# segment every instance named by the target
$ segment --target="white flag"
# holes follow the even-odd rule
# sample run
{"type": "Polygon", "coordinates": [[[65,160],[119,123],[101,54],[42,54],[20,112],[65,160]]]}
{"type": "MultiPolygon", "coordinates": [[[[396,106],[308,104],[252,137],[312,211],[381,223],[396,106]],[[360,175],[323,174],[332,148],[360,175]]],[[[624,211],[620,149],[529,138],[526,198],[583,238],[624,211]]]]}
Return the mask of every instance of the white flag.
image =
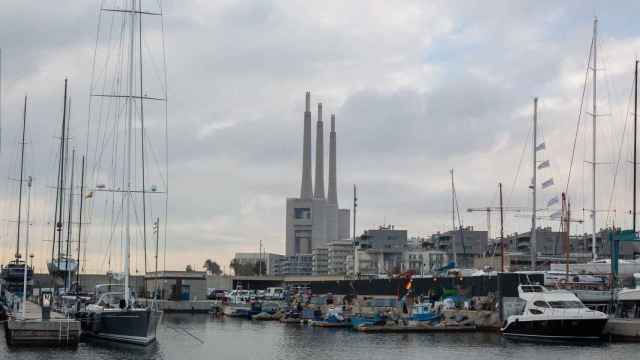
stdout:
{"type": "Polygon", "coordinates": [[[553,185],[554,185],[554,183],[553,178],[550,178],[542,183],[542,189],[545,189],[553,185]]]}
{"type": "Polygon", "coordinates": [[[555,196],[551,198],[547,201],[547,207],[549,207],[553,205],[558,203],[559,201],[559,197],[557,196],[555,196]]]}
{"type": "Polygon", "coordinates": [[[538,145],[537,145],[535,149],[536,151],[545,150],[546,148],[545,142],[543,142],[538,145]]]}
{"type": "Polygon", "coordinates": [[[561,210],[559,210],[555,212],[550,215],[550,218],[553,219],[559,219],[561,216],[562,215],[561,210]]]}
{"type": "Polygon", "coordinates": [[[537,168],[539,169],[543,169],[549,167],[550,165],[550,164],[549,160],[544,160],[546,161],[541,162],[538,166],[537,168]]]}

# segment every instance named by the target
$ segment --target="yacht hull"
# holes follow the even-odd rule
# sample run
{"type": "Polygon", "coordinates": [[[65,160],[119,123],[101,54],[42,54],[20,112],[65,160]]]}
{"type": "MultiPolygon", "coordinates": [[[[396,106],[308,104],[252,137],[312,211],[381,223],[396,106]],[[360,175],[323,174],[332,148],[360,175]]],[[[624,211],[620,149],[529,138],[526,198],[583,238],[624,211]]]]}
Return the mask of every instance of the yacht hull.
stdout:
{"type": "Polygon", "coordinates": [[[113,341],[122,342],[140,345],[147,345],[155,341],[156,337],[156,330],[162,316],[162,312],[148,309],[135,309],[131,310],[124,310],[106,311],[86,314],[85,319],[82,319],[83,334],[90,336],[113,341]]]}
{"type": "Polygon", "coordinates": [[[510,323],[502,331],[504,337],[515,340],[542,341],[556,341],[563,342],[586,341],[596,341],[603,338],[603,331],[607,321],[606,317],[605,319],[551,319],[529,320],[514,321],[510,323]]]}

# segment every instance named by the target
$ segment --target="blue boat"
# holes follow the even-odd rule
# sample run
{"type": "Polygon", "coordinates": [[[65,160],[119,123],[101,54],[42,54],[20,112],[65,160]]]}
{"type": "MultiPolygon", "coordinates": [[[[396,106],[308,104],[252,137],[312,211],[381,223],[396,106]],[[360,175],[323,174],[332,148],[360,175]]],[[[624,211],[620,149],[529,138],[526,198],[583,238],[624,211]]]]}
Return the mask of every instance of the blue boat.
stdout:
{"type": "Polygon", "coordinates": [[[373,315],[355,315],[350,318],[351,324],[354,328],[365,325],[365,326],[374,325],[383,325],[385,321],[384,317],[379,314],[373,315]]]}
{"type": "Polygon", "coordinates": [[[432,306],[428,303],[422,303],[420,304],[414,305],[411,315],[409,318],[409,320],[420,322],[431,322],[440,321],[441,315],[432,310],[432,306]]]}

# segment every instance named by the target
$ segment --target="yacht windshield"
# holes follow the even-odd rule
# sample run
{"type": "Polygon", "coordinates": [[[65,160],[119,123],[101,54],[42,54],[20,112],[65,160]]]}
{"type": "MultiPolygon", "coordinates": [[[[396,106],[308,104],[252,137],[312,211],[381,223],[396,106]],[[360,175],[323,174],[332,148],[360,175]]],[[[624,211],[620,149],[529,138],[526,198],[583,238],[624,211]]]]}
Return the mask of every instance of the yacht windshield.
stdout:
{"type": "Polygon", "coordinates": [[[562,309],[577,309],[584,308],[584,305],[579,301],[549,301],[549,305],[553,308],[562,309]]]}

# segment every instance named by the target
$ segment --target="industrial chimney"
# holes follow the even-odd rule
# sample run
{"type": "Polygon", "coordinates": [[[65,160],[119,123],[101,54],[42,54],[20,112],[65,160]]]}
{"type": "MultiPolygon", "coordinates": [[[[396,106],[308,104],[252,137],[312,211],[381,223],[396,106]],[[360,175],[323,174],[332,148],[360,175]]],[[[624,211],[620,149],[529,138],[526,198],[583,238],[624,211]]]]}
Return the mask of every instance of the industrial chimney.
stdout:
{"type": "Polygon", "coordinates": [[[323,155],[324,151],[323,142],[323,132],[322,109],[322,103],[318,103],[318,116],[316,134],[316,152],[315,185],[315,189],[314,198],[319,199],[325,199],[324,180],[324,166],[323,155]]]}
{"type": "Polygon", "coordinates": [[[328,203],[337,205],[337,191],[336,164],[336,143],[335,120],[335,114],[331,114],[331,119],[330,141],[329,160],[329,166],[328,189],[328,203]]]}
{"type": "Polygon", "coordinates": [[[304,117],[303,142],[303,160],[302,173],[301,192],[300,199],[311,199],[312,197],[311,159],[311,123],[310,100],[310,92],[306,92],[306,97],[304,117]]]}

